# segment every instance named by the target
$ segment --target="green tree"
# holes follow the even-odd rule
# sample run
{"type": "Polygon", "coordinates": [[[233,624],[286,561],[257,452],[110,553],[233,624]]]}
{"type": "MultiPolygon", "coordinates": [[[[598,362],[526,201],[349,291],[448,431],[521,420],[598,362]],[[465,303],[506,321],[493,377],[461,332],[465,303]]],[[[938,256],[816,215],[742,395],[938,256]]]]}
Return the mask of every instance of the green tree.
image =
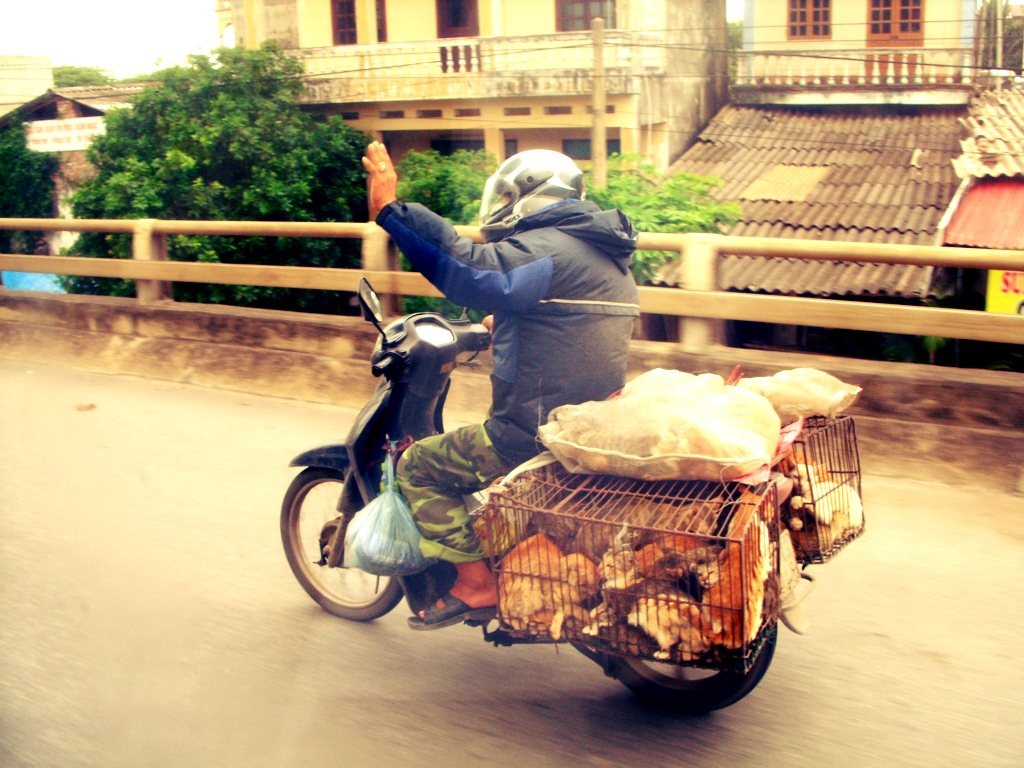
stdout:
{"type": "MultiPolygon", "coordinates": [[[[741,211],[737,204],[719,202],[711,195],[719,180],[687,173],[668,175],[658,172],[653,165],[643,162],[635,155],[612,155],[608,160],[607,186],[602,189],[591,189],[587,195],[602,208],[619,208],[627,214],[638,231],[668,233],[704,232],[717,233],[738,221],[741,211]]],[[[650,281],[659,268],[675,256],[665,252],[641,251],[636,254],[633,267],[635,278],[642,284],[650,281]]]]}
{"type": "Polygon", "coordinates": [[[743,21],[733,21],[728,23],[727,32],[729,54],[728,67],[729,79],[730,83],[734,83],[736,78],[738,66],[738,56],[743,47],[743,21]]]}
{"type": "Polygon", "coordinates": [[[401,199],[422,204],[456,224],[473,225],[477,223],[478,210],[484,184],[496,166],[495,157],[484,151],[457,150],[449,156],[444,156],[434,150],[424,152],[410,151],[405,154],[398,166],[399,180],[398,194],[401,199]]]}
{"type": "MultiPolygon", "coordinates": [[[[369,138],[334,117],[317,120],[299,108],[301,64],[270,43],[258,50],[222,49],[213,58],[193,57],[190,67],[174,67],[155,74],[158,84],[134,98],[130,109],[112,111],[106,118],[106,133],[95,140],[88,153],[97,175],[72,197],[76,218],[150,218],[196,220],[302,221],[352,221],[365,219],[365,177],[359,159],[369,138]]],[[[357,240],[250,237],[173,236],[168,242],[169,258],[182,261],[342,267],[359,266],[359,244],[357,240]]],[[[175,299],[307,311],[338,311],[339,297],[318,291],[293,291],[262,287],[177,283],[174,288],[175,299]]],[[[84,255],[130,258],[131,242],[129,236],[86,233],[79,238],[75,249],[84,255]]],[[[132,295],[133,287],[129,281],[69,278],[70,289],[78,292],[132,295]]]]}
{"type": "Polygon", "coordinates": [[[63,66],[53,68],[53,79],[55,88],[70,87],[108,85],[116,81],[98,67],[63,66]]]}
{"type": "MultiPolygon", "coordinates": [[[[408,151],[396,166],[399,176],[398,197],[404,201],[420,203],[457,225],[476,225],[483,185],[496,166],[493,156],[481,150],[458,150],[450,155],[443,155],[435,150],[421,151],[408,151]]],[[[463,309],[444,298],[404,297],[402,303],[404,312],[435,311],[450,317],[460,316],[463,309]]],[[[480,320],[482,313],[470,312],[473,319],[480,320]]],[[[403,260],[403,268],[408,270],[411,266],[403,260]]]]}
{"type": "MultiPolygon", "coordinates": [[[[32,151],[28,147],[23,123],[15,119],[7,128],[0,130],[0,194],[0,215],[12,218],[51,218],[54,214],[54,187],[53,176],[58,165],[54,155],[32,151]]],[[[21,252],[34,253],[46,242],[43,233],[0,230],[0,252],[21,252]]]]}
{"type": "Polygon", "coordinates": [[[978,14],[979,59],[978,64],[983,69],[995,68],[998,64],[1004,69],[1022,72],[1022,39],[1024,39],[1024,20],[1010,17],[1010,3],[1005,0],[985,0],[981,4],[978,14]],[[1000,30],[999,19],[1002,19],[1001,59],[996,52],[1000,44],[1000,30]]]}

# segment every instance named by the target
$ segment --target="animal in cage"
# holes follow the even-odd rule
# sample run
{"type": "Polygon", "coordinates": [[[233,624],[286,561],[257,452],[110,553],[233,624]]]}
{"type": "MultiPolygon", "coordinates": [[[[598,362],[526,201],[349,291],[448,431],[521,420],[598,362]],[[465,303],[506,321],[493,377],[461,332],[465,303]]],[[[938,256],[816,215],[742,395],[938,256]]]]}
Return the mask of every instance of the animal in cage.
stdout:
{"type": "Polygon", "coordinates": [[[589,612],[583,605],[596,596],[599,589],[598,569],[595,563],[582,553],[564,554],[545,533],[537,533],[520,542],[501,560],[498,589],[502,615],[506,623],[514,629],[548,633],[557,640],[562,638],[566,624],[580,628],[589,622],[589,612]]]}
{"type": "Polygon", "coordinates": [[[629,624],[638,628],[657,642],[659,650],[654,652],[653,657],[661,659],[669,659],[671,648],[676,647],[681,660],[692,661],[711,648],[704,630],[701,608],[690,595],[680,590],[670,589],[650,596],[641,596],[629,610],[626,619],[629,624]]]}

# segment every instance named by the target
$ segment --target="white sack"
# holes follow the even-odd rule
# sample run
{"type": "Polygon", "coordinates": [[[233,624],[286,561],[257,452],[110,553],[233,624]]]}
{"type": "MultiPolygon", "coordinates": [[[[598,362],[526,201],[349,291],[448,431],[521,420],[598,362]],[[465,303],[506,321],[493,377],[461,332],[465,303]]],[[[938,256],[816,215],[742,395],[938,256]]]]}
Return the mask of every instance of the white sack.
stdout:
{"type": "Polygon", "coordinates": [[[770,402],[755,392],[726,385],[722,377],[712,374],[695,375],[657,368],[629,382],[618,397],[556,408],[539,431],[542,442],[569,471],[617,475],[648,480],[677,479],[730,480],[754,471],[769,462],[779,441],[781,422],[770,402]]]}
{"type": "Polygon", "coordinates": [[[833,418],[853,404],[861,392],[861,388],[844,382],[832,375],[817,369],[804,367],[780,371],[769,377],[740,378],[737,386],[760,394],[771,402],[783,423],[790,423],[802,417],[818,415],[833,418]]]}

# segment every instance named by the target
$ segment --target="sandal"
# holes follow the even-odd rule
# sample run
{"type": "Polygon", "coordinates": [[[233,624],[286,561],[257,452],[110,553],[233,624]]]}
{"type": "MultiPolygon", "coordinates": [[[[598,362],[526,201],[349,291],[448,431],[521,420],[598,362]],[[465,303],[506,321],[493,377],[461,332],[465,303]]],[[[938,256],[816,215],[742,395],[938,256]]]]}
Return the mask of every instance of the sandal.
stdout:
{"type": "Polygon", "coordinates": [[[477,608],[472,608],[459,598],[448,593],[441,599],[442,607],[433,606],[425,610],[423,617],[415,616],[408,618],[409,627],[416,630],[431,630],[444,628],[465,621],[488,621],[494,618],[496,614],[496,606],[477,608]]]}

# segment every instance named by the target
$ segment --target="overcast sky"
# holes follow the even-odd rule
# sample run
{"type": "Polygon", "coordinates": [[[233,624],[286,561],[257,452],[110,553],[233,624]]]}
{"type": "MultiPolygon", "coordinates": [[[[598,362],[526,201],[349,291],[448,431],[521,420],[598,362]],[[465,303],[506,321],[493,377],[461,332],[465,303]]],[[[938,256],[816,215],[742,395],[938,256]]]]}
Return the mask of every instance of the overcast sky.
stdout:
{"type": "Polygon", "coordinates": [[[162,67],[185,63],[188,54],[206,52],[217,46],[214,0],[176,0],[160,3],[143,0],[0,0],[0,55],[48,56],[55,66],[65,65],[98,67],[119,78],[148,73],[162,67]]]}
{"type": "MultiPolygon", "coordinates": [[[[0,0],[0,55],[48,56],[56,67],[64,65],[98,67],[117,78],[149,73],[163,67],[185,63],[189,54],[206,52],[218,46],[213,0],[172,0],[161,3],[143,0],[0,0]]],[[[743,0],[727,0],[728,17],[734,20],[742,18],[743,0]]]]}

